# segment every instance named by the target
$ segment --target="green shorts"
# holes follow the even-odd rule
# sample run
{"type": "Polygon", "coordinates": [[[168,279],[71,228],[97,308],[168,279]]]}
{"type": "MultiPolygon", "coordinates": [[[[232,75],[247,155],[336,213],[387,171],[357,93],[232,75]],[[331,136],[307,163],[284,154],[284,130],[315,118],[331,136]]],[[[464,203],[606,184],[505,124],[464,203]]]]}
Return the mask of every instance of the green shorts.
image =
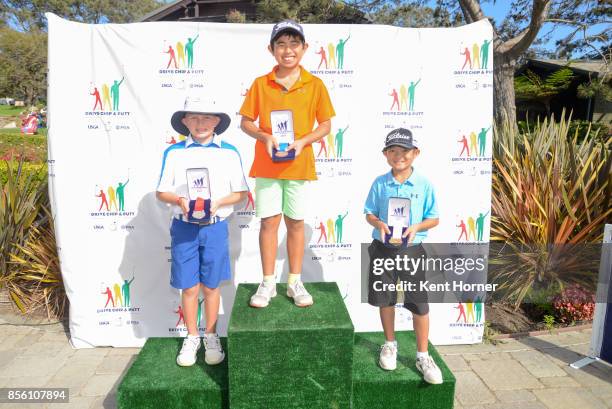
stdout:
{"type": "Polygon", "coordinates": [[[290,180],[266,178],[256,178],[255,190],[256,196],[256,216],[260,218],[265,218],[277,215],[281,213],[294,220],[304,220],[305,216],[305,209],[306,180],[290,180]]]}

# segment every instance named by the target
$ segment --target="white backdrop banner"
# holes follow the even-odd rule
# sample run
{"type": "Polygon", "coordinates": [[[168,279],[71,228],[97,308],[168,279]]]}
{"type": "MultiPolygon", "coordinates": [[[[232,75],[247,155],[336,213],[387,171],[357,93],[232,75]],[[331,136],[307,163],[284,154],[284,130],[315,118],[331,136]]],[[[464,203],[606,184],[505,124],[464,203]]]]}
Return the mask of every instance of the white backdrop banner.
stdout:
{"type": "MultiPolygon", "coordinates": [[[[150,336],[183,336],[185,332],[178,291],[170,287],[169,209],[154,198],[164,149],[185,138],[170,127],[170,115],[181,108],[186,96],[211,94],[223,110],[232,116],[232,124],[222,137],[240,150],[246,175],[253,160],[254,140],[240,131],[238,110],[253,79],[270,71],[276,63],[267,50],[271,25],[168,22],[90,25],[67,21],[48,13],[49,41],[49,180],[62,272],[70,304],[71,341],[76,348],[96,346],[140,346],[150,336]]],[[[394,127],[410,128],[420,142],[421,154],[414,165],[433,182],[439,203],[440,225],[429,232],[428,242],[488,242],[490,217],[493,68],[492,30],[487,20],[457,28],[413,29],[373,25],[304,25],[307,41],[310,46],[301,64],[325,82],[336,111],[330,135],[314,145],[318,180],[310,184],[303,281],[337,281],[357,331],[382,331],[377,308],[360,303],[360,243],[370,242],[371,227],[364,221],[363,206],[372,180],[390,169],[381,153],[385,135],[394,127]]],[[[222,285],[222,301],[218,329],[225,336],[237,283],[261,281],[258,241],[259,221],[253,212],[257,197],[238,206],[230,222],[232,280],[222,285]]],[[[475,343],[482,341],[484,317],[483,304],[477,303],[431,304],[431,339],[434,344],[475,343]]],[[[276,273],[279,280],[287,280],[286,232],[281,228],[276,273]]],[[[397,329],[411,329],[410,314],[398,307],[397,329]]],[[[252,190],[255,180],[247,180],[252,190]]]]}

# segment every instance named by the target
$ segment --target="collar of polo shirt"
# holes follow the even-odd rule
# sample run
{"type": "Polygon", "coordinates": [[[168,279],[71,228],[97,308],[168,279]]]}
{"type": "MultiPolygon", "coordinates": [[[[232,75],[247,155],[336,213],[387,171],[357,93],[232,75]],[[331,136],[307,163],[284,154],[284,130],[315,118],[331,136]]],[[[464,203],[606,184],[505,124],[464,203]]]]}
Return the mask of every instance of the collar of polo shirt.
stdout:
{"type": "MultiPolygon", "coordinates": [[[[407,183],[411,185],[414,185],[417,177],[417,173],[414,167],[412,167],[412,172],[409,178],[405,181],[402,183],[407,183]]],[[[402,185],[393,177],[392,170],[387,173],[386,183],[392,185],[402,185]]]]}
{"type": "MultiPolygon", "coordinates": [[[[300,87],[307,83],[312,81],[313,77],[311,73],[306,70],[300,65],[300,75],[298,79],[290,89],[295,89],[300,87]]],[[[273,70],[267,74],[268,81],[272,82],[278,85],[281,85],[276,82],[276,72],[278,69],[278,65],[273,68],[273,70]]]]}

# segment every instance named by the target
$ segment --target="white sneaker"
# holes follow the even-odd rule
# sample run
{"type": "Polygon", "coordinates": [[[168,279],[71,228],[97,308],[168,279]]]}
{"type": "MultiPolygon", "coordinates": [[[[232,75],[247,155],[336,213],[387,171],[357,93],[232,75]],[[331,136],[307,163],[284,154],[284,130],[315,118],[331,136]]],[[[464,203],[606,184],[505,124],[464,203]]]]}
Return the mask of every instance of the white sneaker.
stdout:
{"type": "Polygon", "coordinates": [[[210,334],[204,334],[203,341],[205,349],[205,356],[204,361],[209,365],[215,365],[221,363],[224,359],[225,355],[221,345],[219,337],[215,332],[210,334]]]}
{"type": "Polygon", "coordinates": [[[386,370],[391,371],[396,369],[397,359],[397,344],[384,343],[381,347],[379,358],[379,364],[382,369],[386,370]]]}
{"type": "Polygon", "coordinates": [[[179,354],[177,357],[176,361],[179,366],[191,366],[195,364],[196,360],[196,355],[201,345],[199,336],[189,336],[185,337],[179,354]]]}
{"type": "Polygon", "coordinates": [[[255,294],[251,297],[250,302],[250,306],[258,308],[263,308],[269,305],[269,300],[277,295],[276,288],[276,282],[268,284],[264,281],[259,286],[255,294]]]}
{"type": "Polygon", "coordinates": [[[302,307],[307,307],[313,305],[313,299],[306,289],[301,281],[297,281],[292,285],[288,284],[287,289],[287,296],[293,298],[295,306],[302,307]]]}
{"type": "Polygon", "coordinates": [[[419,371],[424,375],[424,379],[427,383],[432,384],[442,384],[443,380],[441,372],[431,356],[427,356],[426,358],[421,358],[416,360],[416,366],[419,371]]]}

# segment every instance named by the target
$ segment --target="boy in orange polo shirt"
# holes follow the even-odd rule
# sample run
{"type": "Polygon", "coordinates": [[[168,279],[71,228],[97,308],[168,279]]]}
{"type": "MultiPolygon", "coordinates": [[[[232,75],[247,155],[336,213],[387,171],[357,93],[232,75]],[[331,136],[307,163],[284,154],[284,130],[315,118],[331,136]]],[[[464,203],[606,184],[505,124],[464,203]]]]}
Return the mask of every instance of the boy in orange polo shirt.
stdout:
{"type": "Polygon", "coordinates": [[[263,275],[263,280],[249,302],[252,307],[264,308],[276,294],[276,284],[274,270],[278,241],[278,229],[283,213],[287,231],[287,251],[290,267],[287,294],[297,306],[306,307],[313,304],[313,299],[301,283],[301,272],[304,253],[305,182],[316,179],[314,155],[312,145],[330,132],[332,118],[335,114],[327,89],[322,81],[305,70],[299,63],[308,48],[301,25],[291,20],[285,20],[275,25],[272,31],[268,49],[278,63],[270,73],[255,79],[246,96],[240,111],[242,116],[241,129],[250,136],[256,139],[254,160],[249,175],[256,178],[256,215],[262,219],[259,238],[263,275]],[[273,149],[280,150],[280,144],[272,134],[271,111],[292,111],[295,141],[288,146],[287,151],[294,151],[295,159],[281,162],[272,161],[273,149]],[[313,131],[315,118],[319,125],[313,131]]]}

